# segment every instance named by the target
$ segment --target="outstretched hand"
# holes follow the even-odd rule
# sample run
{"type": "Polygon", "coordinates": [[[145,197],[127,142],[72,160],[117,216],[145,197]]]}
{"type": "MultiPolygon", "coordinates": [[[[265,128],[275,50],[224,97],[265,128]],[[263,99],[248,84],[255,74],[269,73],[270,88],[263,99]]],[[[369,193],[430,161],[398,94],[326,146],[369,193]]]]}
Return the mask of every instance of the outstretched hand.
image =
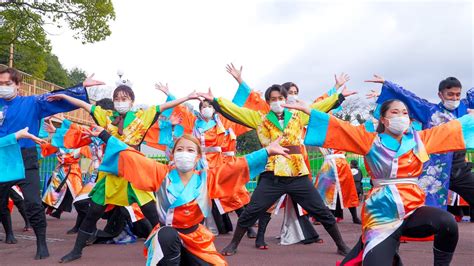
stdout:
{"type": "Polygon", "coordinates": [[[335,88],[338,89],[344,85],[344,84],[350,80],[350,76],[349,75],[345,73],[341,73],[339,76],[335,75],[334,74],[336,85],[335,83],[335,88]]]}
{"type": "Polygon", "coordinates": [[[84,127],[84,133],[85,133],[83,137],[84,138],[94,137],[98,137],[102,131],[106,130],[105,129],[99,126],[96,125],[92,127],[92,128],[93,129],[84,127]]]}
{"type": "Polygon", "coordinates": [[[386,81],[385,80],[383,77],[376,74],[374,74],[374,78],[369,80],[365,80],[365,82],[375,83],[379,83],[382,84],[386,81]]]}
{"type": "Polygon", "coordinates": [[[85,87],[89,87],[101,85],[105,85],[105,83],[101,81],[95,80],[93,78],[94,74],[92,74],[83,81],[83,86],[85,87]]]}
{"type": "Polygon", "coordinates": [[[214,97],[212,93],[211,88],[209,88],[207,93],[198,93],[198,96],[203,98],[208,101],[212,102],[214,99],[214,97]]]}
{"type": "Polygon", "coordinates": [[[45,140],[39,138],[28,132],[29,128],[27,127],[25,127],[25,128],[18,131],[15,134],[16,139],[30,139],[32,140],[39,145],[47,143],[45,140]]]}
{"type": "Polygon", "coordinates": [[[51,119],[47,119],[49,120],[45,120],[45,122],[43,126],[43,129],[47,132],[51,134],[55,133],[56,132],[56,128],[52,123],[51,119]]]}
{"type": "Polygon", "coordinates": [[[281,104],[281,106],[285,108],[292,109],[296,110],[301,111],[309,115],[311,112],[311,110],[305,102],[298,100],[295,101],[297,102],[289,104],[291,103],[289,103],[281,104]]]}
{"type": "Polygon", "coordinates": [[[282,138],[282,136],[279,137],[279,138],[269,144],[265,149],[266,149],[269,156],[280,155],[281,155],[287,158],[291,158],[290,157],[287,152],[290,150],[288,149],[283,147],[279,144],[282,138]]]}
{"type": "Polygon", "coordinates": [[[155,84],[155,89],[162,91],[165,95],[169,95],[169,91],[168,84],[169,83],[163,84],[160,82],[155,84]]]}
{"type": "Polygon", "coordinates": [[[242,83],[243,79],[242,78],[242,74],[243,66],[240,67],[240,69],[237,69],[232,63],[227,65],[226,66],[226,70],[229,74],[233,76],[239,84],[242,83]]]}
{"type": "Polygon", "coordinates": [[[366,94],[366,97],[367,99],[378,98],[380,94],[377,90],[373,90],[373,89],[369,92],[371,93],[366,94]]]}
{"type": "Polygon", "coordinates": [[[53,94],[47,97],[47,101],[49,102],[62,100],[66,98],[66,95],[61,93],[55,93],[57,94],[53,94]]]}
{"type": "Polygon", "coordinates": [[[347,87],[348,86],[344,86],[343,90],[341,92],[342,95],[347,98],[348,97],[352,95],[356,94],[359,92],[349,90],[347,87]]]}

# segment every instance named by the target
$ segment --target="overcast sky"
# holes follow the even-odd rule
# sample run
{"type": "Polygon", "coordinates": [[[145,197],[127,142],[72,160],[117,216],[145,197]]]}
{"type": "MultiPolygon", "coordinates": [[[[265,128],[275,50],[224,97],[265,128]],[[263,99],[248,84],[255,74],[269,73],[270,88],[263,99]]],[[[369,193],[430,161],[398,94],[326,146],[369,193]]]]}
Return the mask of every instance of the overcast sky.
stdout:
{"type": "Polygon", "coordinates": [[[244,66],[243,78],[255,89],[264,90],[272,84],[292,81],[298,84],[303,98],[311,100],[331,87],[334,82],[333,74],[341,72],[349,73],[352,79],[348,85],[364,94],[371,88],[381,87],[362,82],[377,73],[410,89],[419,95],[433,101],[438,101],[436,94],[439,81],[449,76],[454,76],[460,79],[466,90],[474,86],[473,46],[474,26],[474,7],[472,1],[251,1],[121,1],[113,1],[117,19],[111,23],[112,35],[103,42],[84,45],[71,37],[72,33],[67,30],[51,30],[55,35],[51,36],[54,52],[66,68],[78,66],[113,86],[117,78],[117,69],[123,69],[126,77],[132,81],[137,97],[136,103],[154,104],[163,102],[164,98],[154,87],[155,81],[168,82],[172,91],[179,96],[184,96],[194,89],[204,91],[211,85],[216,96],[232,97],[237,86],[235,82],[225,71],[225,64],[232,62],[244,66]]]}

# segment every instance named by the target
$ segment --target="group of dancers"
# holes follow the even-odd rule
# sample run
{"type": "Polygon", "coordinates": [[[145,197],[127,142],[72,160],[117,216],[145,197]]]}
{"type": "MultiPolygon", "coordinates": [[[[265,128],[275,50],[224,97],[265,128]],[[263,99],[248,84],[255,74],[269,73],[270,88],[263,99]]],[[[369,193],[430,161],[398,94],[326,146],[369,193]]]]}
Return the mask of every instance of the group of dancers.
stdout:
{"type": "MultiPolygon", "coordinates": [[[[228,265],[224,257],[235,255],[243,237],[255,238],[256,248],[267,249],[265,230],[273,212],[278,212],[284,205],[284,219],[280,237],[282,244],[322,242],[311,221],[320,223],[335,243],[337,253],[344,257],[339,265],[401,265],[398,248],[402,238],[433,238],[434,265],[450,265],[458,240],[458,228],[455,218],[444,209],[454,196],[461,198],[474,207],[474,178],[471,164],[466,159],[466,150],[474,148],[474,115],[469,112],[474,106],[474,89],[468,90],[466,98],[461,99],[462,85],[455,77],[440,81],[438,93],[441,103],[432,104],[398,85],[377,76],[367,82],[382,84],[382,90],[369,93],[368,98],[377,98],[377,107],[372,118],[362,125],[353,125],[335,117],[345,99],[357,93],[345,87],[350,77],[344,73],[335,77],[335,85],[309,105],[298,98],[301,89],[293,82],[271,85],[263,94],[251,89],[242,77],[242,69],[231,64],[225,69],[238,82],[238,88],[232,100],[214,96],[210,89],[206,92],[194,92],[177,100],[166,85],[158,84],[157,88],[168,96],[165,103],[133,111],[135,96],[130,84],[122,83],[114,90],[112,99],[105,99],[91,105],[86,88],[104,84],[91,78],[73,87],[40,95],[19,96],[21,77],[17,69],[0,68],[0,215],[6,234],[6,243],[15,244],[8,204],[12,186],[18,186],[22,191],[27,221],[34,231],[37,243],[36,260],[49,257],[46,239],[46,213],[59,218],[63,211],[71,212],[73,204],[78,213],[76,223],[67,233],[77,235],[74,248],[59,260],[64,263],[82,258],[84,248],[102,238],[115,237],[124,230],[133,230],[134,235],[145,238],[147,265],[228,265]],[[373,186],[363,203],[359,219],[357,211],[360,192],[356,187],[351,169],[345,157],[346,152],[362,155],[373,186]],[[347,246],[337,226],[344,208],[349,208],[354,224],[361,224],[361,237],[352,250],[347,246]],[[57,154],[58,164],[41,198],[37,146],[42,156],[57,154]],[[236,137],[254,129],[263,148],[241,157],[236,156],[236,137]],[[89,112],[96,125],[88,127],[74,123],[57,115],[80,108],[89,112]],[[324,162],[313,183],[306,146],[319,147],[324,157],[324,162]],[[148,158],[139,152],[141,143],[165,151],[170,161],[164,163],[148,158]],[[232,241],[219,252],[214,245],[215,235],[233,231],[232,241]],[[78,161],[84,156],[92,160],[89,180],[83,180],[78,161]],[[98,230],[97,221],[115,210],[105,230],[98,230]],[[258,184],[251,195],[244,186],[252,179],[258,179],[258,184]],[[238,220],[234,229],[227,214],[234,211],[238,214],[238,220]],[[49,134],[49,138],[38,138],[40,124],[49,134]],[[199,110],[193,110],[185,102],[199,100],[199,110]],[[258,220],[258,232],[252,229],[258,220]],[[125,216],[132,226],[121,220],[125,216]]],[[[352,168],[358,176],[356,163],[352,168]]]]}

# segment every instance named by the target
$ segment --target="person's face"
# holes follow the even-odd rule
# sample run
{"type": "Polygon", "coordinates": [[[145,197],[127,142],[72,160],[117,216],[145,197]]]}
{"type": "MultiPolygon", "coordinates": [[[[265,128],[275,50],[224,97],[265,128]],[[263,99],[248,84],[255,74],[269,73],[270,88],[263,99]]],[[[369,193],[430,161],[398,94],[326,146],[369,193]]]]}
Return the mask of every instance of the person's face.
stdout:
{"type": "Polygon", "coordinates": [[[278,91],[272,91],[270,94],[270,103],[280,101],[286,101],[286,98],[278,91]]]}
{"type": "Polygon", "coordinates": [[[451,87],[453,88],[445,89],[443,90],[438,93],[439,97],[444,101],[444,100],[459,101],[461,98],[461,93],[462,89],[459,87],[451,87]]]}
{"type": "Polygon", "coordinates": [[[124,92],[123,91],[119,91],[115,97],[114,97],[113,101],[116,102],[130,102],[130,105],[134,104],[130,96],[124,92]]]}
{"type": "Polygon", "coordinates": [[[16,84],[13,80],[12,82],[10,73],[3,73],[1,74],[0,75],[0,86],[11,86],[15,88],[15,94],[19,93],[18,92],[19,86],[19,84],[16,84]]]}
{"type": "Polygon", "coordinates": [[[203,109],[206,108],[211,108],[214,112],[214,108],[209,102],[205,101],[204,101],[202,105],[200,110],[202,114],[203,109]]]}
{"type": "Polygon", "coordinates": [[[184,138],[180,140],[179,141],[179,142],[175,144],[175,149],[173,155],[174,155],[179,152],[183,152],[194,153],[197,155],[196,158],[196,164],[200,157],[200,156],[198,152],[198,148],[196,144],[190,140],[184,138]]]}
{"type": "Polygon", "coordinates": [[[391,104],[389,108],[385,114],[384,117],[381,118],[381,122],[384,124],[385,128],[389,128],[389,120],[390,118],[399,117],[409,117],[408,111],[406,107],[402,102],[396,101],[391,104]]]}
{"type": "Polygon", "coordinates": [[[296,87],[295,86],[291,86],[288,91],[288,95],[298,95],[298,91],[296,87]]]}

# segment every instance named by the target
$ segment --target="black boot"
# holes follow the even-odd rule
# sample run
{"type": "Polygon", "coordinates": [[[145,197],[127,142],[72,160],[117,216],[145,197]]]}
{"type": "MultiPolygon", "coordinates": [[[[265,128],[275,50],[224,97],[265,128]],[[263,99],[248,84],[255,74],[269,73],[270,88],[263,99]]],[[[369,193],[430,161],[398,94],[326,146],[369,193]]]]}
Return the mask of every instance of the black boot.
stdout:
{"type": "Polygon", "coordinates": [[[434,266],[449,266],[454,254],[454,252],[450,253],[451,252],[445,252],[437,249],[433,247],[434,261],[434,266]]]}
{"type": "Polygon", "coordinates": [[[265,237],[266,229],[268,224],[271,219],[271,214],[266,212],[264,214],[259,217],[258,226],[258,230],[256,239],[255,244],[256,248],[261,249],[268,249],[268,245],[265,241],[265,237]]]}
{"type": "Polygon", "coordinates": [[[17,242],[16,238],[14,236],[12,228],[11,216],[10,213],[5,214],[7,215],[2,216],[1,220],[5,231],[6,236],[5,243],[10,244],[16,244],[17,242]]]}
{"type": "Polygon", "coordinates": [[[351,214],[352,218],[354,224],[362,224],[360,219],[358,218],[357,213],[357,208],[355,207],[350,207],[349,210],[351,214]]]}
{"type": "Polygon", "coordinates": [[[75,243],[73,250],[59,260],[59,263],[65,263],[79,259],[82,255],[82,251],[83,249],[86,245],[87,240],[93,235],[93,233],[89,233],[79,229],[75,243]]]}
{"type": "Polygon", "coordinates": [[[338,249],[337,248],[337,253],[343,256],[346,256],[350,251],[350,250],[347,246],[342,238],[342,237],[338,228],[337,224],[335,223],[327,228],[325,227],[326,230],[331,237],[334,241],[338,249]]]}
{"type": "Polygon", "coordinates": [[[247,230],[247,228],[240,227],[237,223],[234,233],[233,237],[231,241],[221,252],[224,256],[230,256],[234,255],[237,251],[238,246],[241,240],[245,234],[247,230]]]}
{"type": "Polygon", "coordinates": [[[251,239],[255,238],[257,237],[257,233],[256,233],[254,228],[253,227],[249,227],[248,229],[247,227],[247,237],[251,239]]]}
{"type": "Polygon", "coordinates": [[[18,211],[22,217],[25,223],[25,225],[23,231],[25,232],[30,230],[31,226],[27,217],[25,209],[24,201],[22,201],[16,204],[15,202],[15,204],[16,208],[17,206],[18,211]]]}
{"type": "Polygon", "coordinates": [[[35,230],[37,245],[37,251],[35,256],[35,260],[45,259],[45,258],[49,257],[49,253],[46,241],[46,228],[41,228],[43,229],[35,230]]]}

